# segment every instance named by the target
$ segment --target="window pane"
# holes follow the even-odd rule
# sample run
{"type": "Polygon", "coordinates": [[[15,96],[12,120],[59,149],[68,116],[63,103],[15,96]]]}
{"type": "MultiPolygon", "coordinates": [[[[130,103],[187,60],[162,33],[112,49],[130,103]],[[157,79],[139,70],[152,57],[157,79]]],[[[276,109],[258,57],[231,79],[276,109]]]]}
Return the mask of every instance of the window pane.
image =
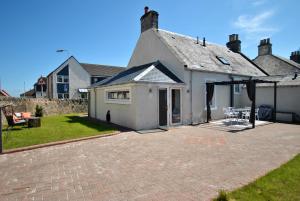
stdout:
{"type": "Polygon", "coordinates": [[[181,111],[180,95],[180,90],[178,89],[172,89],[172,123],[180,123],[181,119],[181,113],[180,109],[181,111]]]}
{"type": "Polygon", "coordinates": [[[240,92],[240,88],[239,84],[235,84],[237,85],[234,85],[235,89],[235,92],[238,93],[240,92]]]}
{"type": "Polygon", "coordinates": [[[125,92],[125,99],[129,99],[129,92],[127,92],[129,91],[125,92]]]}
{"type": "Polygon", "coordinates": [[[69,80],[68,76],[65,76],[64,78],[64,82],[67,82],[65,83],[69,82],[69,80]]]}
{"type": "Polygon", "coordinates": [[[58,94],[58,99],[62,99],[63,97],[63,95],[62,94],[58,94]]]}
{"type": "Polygon", "coordinates": [[[115,91],[113,92],[107,92],[107,99],[115,99],[122,100],[126,100],[130,99],[129,96],[129,91],[115,91]]]}
{"type": "Polygon", "coordinates": [[[62,76],[57,76],[57,82],[62,82],[62,76]]]}

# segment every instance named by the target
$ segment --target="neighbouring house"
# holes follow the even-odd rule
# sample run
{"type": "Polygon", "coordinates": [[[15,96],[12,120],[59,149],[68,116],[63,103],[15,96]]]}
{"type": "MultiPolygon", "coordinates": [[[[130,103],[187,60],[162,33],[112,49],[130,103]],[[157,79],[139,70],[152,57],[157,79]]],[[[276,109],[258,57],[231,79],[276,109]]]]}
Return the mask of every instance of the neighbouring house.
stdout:
{"type": "Polygon", "coordinates": [[[0,96],[5,97],[9,97],[11,96],[7,93],[9,92],[4,91],[6,90],[0,89],[0,96]]]}
{"type": "Polygon", "coordinates": [[[20,93],[20,97],[25,98],[36,98],[35,93],[35,89],[31,89],[27,91],[21,94],[20,93]]]}
{"type": "Polygon", "coordinates": [[[47,77],[44,77],[42,75],[34,85],[35,94],[35,98],[43,98],[47,97],[47,77]]]}
{"type": "MultiPolygon", "coordinates": [[[[291,113],[296,113],[294,114],[300,115],[300,109],[299,105],[300,95],[300,82],[298,74],[300,73],[300,51],[295,51],[291,53],[290,59],[279,56],[272,53],[272,44],[269,37],[260,41],[260,43],[258,46],[258,55],[253,61],[258,65],[271,76],[267,79],[272,79],[278,81],[277,97],[279,97],[277,104],[277,108],[278,112],[277,116],[277,120],[288,121],[292,121],[292,117],[291,113]]],[[[266,104],[274,107],[273,102],[273,92],[274,94],[273,86],[269,84],[261,84],[257,86],[257,105],[266,104]]],[[[242,101],[247,104],[247,97],[242,101]]]]}
{"type": "MultiPolygon", "coordinates": [[[[297,73],[292,75],[284,75],[263,77],[259,79],[266,79],[271,80],[278,81],[277,86],[277,110],[276,117],[277,121],[292,122],[297,123],[295,122],[300,122],[300,109],[299,105],[300,95],[300,77],[297,73]]],[[[258,84],[256,90],[256,106],[258,107],[262,105],[266,105],[270,106],[274,109],[274,89],[273,84],[269,84],[265,83],[266,84],[258,84]]],[[[249,105],[250,103],[249,99],[247,98],[247,94],[246,90],[241,90],[241,98],[242,96],[241,103],[244,105],[249,105]]]]}
{"type": "Polygon", "coordinates": [[[258,65],[265,71],[270,75],[289,75],[300,72],[300,51],[295,51],[291,53],[290,59],[285,58],[277,55],[272,54],[272,45],[269,38],[260,41],[260,43],[258,46],[258,55],[253,61],[258,65]]]}
{"type": "MultiPolygon", "coordinates": [[[[265,76],[269,74],[267,73],[241,52],[241,42],[237,34],[233,34],[229,36],[229,41],[225,46],[208,42],[204,39],[200,41],[199,39],[163,30],[158,28],[158,12],[152,10],[150,11],[145,6],[145,12],[141,19],[141,33],[126,70],[118,74],[93,85],[89,88],[90,95],[89,104],[89,116],[104,121],[109,113],[111,122],[137,130],[157,128],[158,127],[167,127],[185,124],[198,124],[206,121],[206,83],[208,82],[247,79],[258,76],[265,76]]],[[[229,106],[233,100],[230,94],[234,94],[235,105],[241,104],[242,99],[241,86],[237,85],[233,87],[216,86],[213,99],[210,103],[212,114],[212,118],[216,119],[224,117],[223,107],[229,106]],[[235,93],[231,93],[233,89],[235,93]]]]}
{"type": "Polygon", "coordinates": [[[35,98],[43,98],[47,97],[47,77],[45,77],[41,76],[34,85],[34,88],[29,90],[24,93],[20,94],[20,97],[35,98]]]}
{"type": "Polygon", "coordinates": [[[112,76],[124,70],[126,68],[121,67],[102,65],[93,64],[81,63],[76,60],[74,56],[71,56],[58,67],[47,76],[47,98],[70,99],[87,99],[87,89],[90,85],[112,76]]]}

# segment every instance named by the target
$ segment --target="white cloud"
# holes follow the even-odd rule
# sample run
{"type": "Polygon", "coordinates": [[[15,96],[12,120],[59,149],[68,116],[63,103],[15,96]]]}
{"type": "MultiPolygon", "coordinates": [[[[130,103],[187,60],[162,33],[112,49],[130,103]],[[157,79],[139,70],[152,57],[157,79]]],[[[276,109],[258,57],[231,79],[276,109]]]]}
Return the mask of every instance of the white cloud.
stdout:
{"type": "Polygon", "coordinates": [[[243,15],[239,16],[237,20],[234,22],[234,26],[238,28],[247,33],[265,33],[276,32],[277,30],[277,28],[269,26],[268,26],[265,24],[267,20],[271,18],[274,14],[274,11],[272,10],[268,11],[266,11],[256,15],[252,16],[247,15],[243,15]]]}

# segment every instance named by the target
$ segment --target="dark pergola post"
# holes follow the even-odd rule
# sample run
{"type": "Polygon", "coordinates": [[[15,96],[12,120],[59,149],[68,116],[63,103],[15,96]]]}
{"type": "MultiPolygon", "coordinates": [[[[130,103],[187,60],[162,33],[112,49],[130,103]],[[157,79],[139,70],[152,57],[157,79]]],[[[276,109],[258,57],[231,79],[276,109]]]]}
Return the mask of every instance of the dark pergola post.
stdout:
{"type": "MultiPolygon", "coordinates": [[[[256,108],[256,82],[254,82],[253,89],[253,102],[254,108],[256,108]]],[[[255,113],[255,109],[254,110],[254,114],[251,114],[254,116],[252,124],[252,128],[255,128],[255,124],[256,118],[255,113]]]]}
{"type": "Polygon", "coordinates": [[[0,154],[4,153],[3,152],[2,137],[2,109],[0,106],[0,154]]]}
{"type": "Polygon", "coordinates": [[[276,122],[277,120],[276,116],[277,110],[277,82],[274,82],[274,106],[273,121],[276,122]]]}
{"type": "Polygon", "coordinates": [[[230,107],[233,107],[234,105],[234,85],[232,84],[230,84],[230,107]]]}
{"type": "Polygon", "coordinates": [[[209,104],[208,97],[208,90],[207,92],[208,88],[208,83],[206,83],[206,104],[207,118],[207,123],[209,123],[209,117],[208,104],[209,104]]]}

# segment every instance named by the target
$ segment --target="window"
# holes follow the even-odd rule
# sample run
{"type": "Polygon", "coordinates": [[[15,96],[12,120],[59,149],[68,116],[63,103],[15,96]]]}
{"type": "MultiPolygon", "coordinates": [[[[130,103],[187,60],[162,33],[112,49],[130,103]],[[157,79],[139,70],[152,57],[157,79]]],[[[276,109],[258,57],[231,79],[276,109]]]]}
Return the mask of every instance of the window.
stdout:
{"type": "MultiPolygon", "coordinates": [[[[210,103],[210,106],[211,110],[215,110],[217,109],[216,98],[216,86],[215,84],[214,91],[214,92],[212,100],[210,103]]],[[[205,85],[205,98],[204,96],[205,102],[205,110],[206,108],[206,84],[205,85]]],[[[215,80],[206,80],[206,83],[208,82],[215,82],[215,80]]]]}
{"type": "Polygon", "coordinates": [[[227,59],[226,59],[223,57],[216,56],[216,57],[222,64],[226,65],[230,65],[230,64],[227,59]]]}
{"type": "Polygon", "coordinates": [[[241,88],[242,87],[238,84],[235,84],[234,87],[234,93],[236,94],[240,94],[241,88]]]}
{"type": "Polygon", "coordinates": [[[180,89],[172,89],[172,123],[180,123],[181,121],[181,104],[180,89]]]}
{"type": "Polygon", "coordinates": [[[67,93],[58,93],[58,99],[69,99],[69,94],[67,93]]]}
{"type": "Polygon", "coordinates": [[[57,76],[57,81],[58,83],[62,83],[63,81],[63,76],[57,76]]]}
{"type": "Polygon", "coordinates": [[[57,83],[68,83],[69,81],[69,76],[65,75],[57,75],[57,83]]]}
{"type": "Polygon", "coordinates": [[[128,89],[126,90],[119,90],[107,91],[106,94],[106,102],[114,103],[118,103],[122,104],[123,103],[125,104],[130,103],[130,90],[128,89]]]}
{"type": "Polygon", "coordinates": [[[129,91],[116,91],[112,92],[108,92],[108,99],[117,99],[122,100],[124,99],[129,100],[129,91]]]}
{"type": "Polygon", "coordinates": [[[87,93],[80,93],[80,98],[83,99],[87,99],[87,93]]]}

